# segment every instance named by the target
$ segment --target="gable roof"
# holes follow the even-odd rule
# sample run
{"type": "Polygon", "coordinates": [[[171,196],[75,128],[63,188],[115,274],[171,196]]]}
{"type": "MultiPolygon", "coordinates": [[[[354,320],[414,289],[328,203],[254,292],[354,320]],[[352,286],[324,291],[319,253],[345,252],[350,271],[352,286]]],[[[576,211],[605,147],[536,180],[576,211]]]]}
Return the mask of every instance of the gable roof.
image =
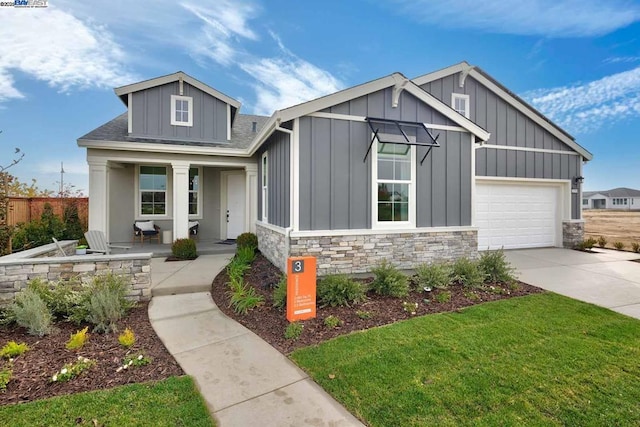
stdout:
{"type": "Polygon", "coordinates": [[[448,76],[454,74],[461,72],[471,76],[519,111],[549,132],[582,156],[586,160],[590,160],[594,157],[590,152],[576,142],[574,137],[550,120],[540,112],[477,66],[471,66],[466,60],[446,68],[414,78],[413,82],[419,86],[448,76]]]}
{"type": "Polygon", "coordinates": [[[115,88],[114,91],[127,106],[128,100],[127,94],[151,88],[178,81],[181,79],[185,82],[218,99],[228,104],[237,109],[241,106],[240,102],[205,84],[181,71],[171,74],[147,80],[115,88]]]}
{"type": "Polygon", "coordinates": [[[390,87],[394,87],[399,91],[407,91],[426,104],[444,116],[476,136],[481,142],[490,139],[490,134],[472,121],[461,115],[421,88],[398,71],[387,76],[343,90],[290,107],[275,111],[269,121],[258,135],[249,150],[252,155],[258,148],[280,124],[330,107],[390,87]]]}
{"type": "Polygon", "coordinates": [[[583,197],[590,197],[597,194],[600,194],[607,197],[614,198],[612,197],[619,198],[628,197],[626,198],[635,197],[640,197],[640,190],[637,190],[624,187],[620,187],[622,188],[617,188],[605,191],[597,191],[583,192],[583,197]]]}

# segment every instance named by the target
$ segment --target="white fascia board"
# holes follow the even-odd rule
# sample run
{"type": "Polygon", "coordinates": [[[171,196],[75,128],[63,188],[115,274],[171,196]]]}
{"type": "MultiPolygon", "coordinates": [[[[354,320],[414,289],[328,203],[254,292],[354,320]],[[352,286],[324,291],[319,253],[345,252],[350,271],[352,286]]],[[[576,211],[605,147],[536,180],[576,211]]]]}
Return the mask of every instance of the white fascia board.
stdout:
{"type": "Polygon", "coordinates": [[[223,156],[246,157],[251,157],[245,149],[193,146],[183,146],[171,144],[137,143],[133,142],[113,141],[102,141],[86,140],[78,139],[78,146],[87,148],[91,148],[105,150],[131,151],[142,152],[158,152],[182,154],[199,154],[223,156]]]}
{"type": "Polygon", "coordinates": [[[131,93],[151,88],[178,81],[182,78],[183,81],[220,100],[234,107],[239,109],[241,105],[240,102],[207,85],[188,75],[181,71],[172,74],[151,79],[113,89],[117,96],[122,96],[131,93]]]}
{"type": "Polygon", "coordinates": [[[411,80],[419,86],[442,78],[462,71],[467,68],[472,66],[465,61],[461,62],[434,72],[422,75],[411,80]]]}

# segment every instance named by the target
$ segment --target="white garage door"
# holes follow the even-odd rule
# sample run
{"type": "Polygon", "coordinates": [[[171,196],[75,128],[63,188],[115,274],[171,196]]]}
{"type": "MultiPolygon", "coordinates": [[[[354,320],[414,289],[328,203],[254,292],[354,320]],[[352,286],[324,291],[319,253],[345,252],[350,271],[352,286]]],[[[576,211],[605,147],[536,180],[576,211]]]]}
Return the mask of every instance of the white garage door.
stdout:
{"type": "Polygon", "coordinates": [[[520,184],[498,184],[478,183],[476,189],[476,220],[478,228],[478,250],[495,249],[510,249],[555,246],[559,221],[558,214],[559,188],[552,186],[543,186],[520,184]]]}

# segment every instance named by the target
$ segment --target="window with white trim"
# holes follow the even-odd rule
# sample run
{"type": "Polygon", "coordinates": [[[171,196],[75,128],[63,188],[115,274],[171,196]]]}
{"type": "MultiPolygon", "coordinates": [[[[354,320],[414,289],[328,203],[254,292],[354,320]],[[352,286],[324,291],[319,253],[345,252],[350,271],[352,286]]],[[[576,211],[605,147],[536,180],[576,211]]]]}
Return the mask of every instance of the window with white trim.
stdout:
{"type": "Polygon", "coordinates": [[[469,95],[456,93],[452,93],[451,104],[452,108],[457,112],[467,118],[471,117],[470,116],[469,99],[470,99],[469,95]]]}
{"type": "Polygon", "coordinates": [[[414,222],[415,198],[415,148],[409,145],[376,142],[376,148],[373,159],[375,163],[374,178],[376,193],[374,200],[374,222],[378,227],[399,226],[412,227],[414,222]]]}
{"type": "Polygon", "coordinates": [[[582,204],[584,205],[588,205],[588,199],[584,198],[583,200],[582,198],[582,204]]]}
{"type": "Polygon", "coordinates": [[[171,125],[184,126],[192,126],[193,120],[193,101],[192,97],[177,95],[171,95],[171,125]]]}
{"type": "Polygon", "coordinates": [[[264,152],[262,156],[261,161],[261,178],[262,192],[261,196],[262,204],[262,221],[267,221],[268,217],[268,162],[268,152],[264,152]]]}
{"type": "Polygon", "coordinates": [[[201,167],[191,167],[189,170],[189,217],[196,217],[200,215],[201,187],[201,167]]]}
{"type": "Polygon", "coordinates": [[[167,168],[164,166],[139,166],[139,208],[140,216],[165,216],[167,213],[167,168]]]}

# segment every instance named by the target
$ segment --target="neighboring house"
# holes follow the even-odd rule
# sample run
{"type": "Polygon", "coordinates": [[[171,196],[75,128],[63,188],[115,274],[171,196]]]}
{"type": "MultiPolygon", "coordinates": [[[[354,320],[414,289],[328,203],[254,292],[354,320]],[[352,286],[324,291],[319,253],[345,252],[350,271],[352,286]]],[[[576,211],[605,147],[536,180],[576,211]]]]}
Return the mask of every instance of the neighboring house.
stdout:
{"type": "Polygon", "coordinates": [[[115,89],[129,111],[77,140],[80,146],[86,147],[90,171],[90,228],[106,231],[111,241],[126,240],[134,220],[155,219],[163,229],[173,230],[175,238],[186,237],[188,219],[199,219],[202,238],[231,239],[243,231],[256,231],[262,253],[282,269],[288,256],[311,255],[318,257],[318,273],[367,271],[383,257],[404,268],[434,260],[449,260],[464,256],[476,256],[478,249],[571,246],[582,239],[580,192],[582,162],[592,158],[573,138],[479,69],[464,62],[411,80],[397,73],[276,112],[269,118],[239,114],[240,103],[180,72],[171,75],[115,89]]]}
{"type": "Polygon", "coordinates": [[[638,190],[627,188],[617,188],[607,191],[599,191],[583,192],[582,197],[582,205],[583,209],[606,209],[629,210],[640,210],[640,190],[638,190]]]}

